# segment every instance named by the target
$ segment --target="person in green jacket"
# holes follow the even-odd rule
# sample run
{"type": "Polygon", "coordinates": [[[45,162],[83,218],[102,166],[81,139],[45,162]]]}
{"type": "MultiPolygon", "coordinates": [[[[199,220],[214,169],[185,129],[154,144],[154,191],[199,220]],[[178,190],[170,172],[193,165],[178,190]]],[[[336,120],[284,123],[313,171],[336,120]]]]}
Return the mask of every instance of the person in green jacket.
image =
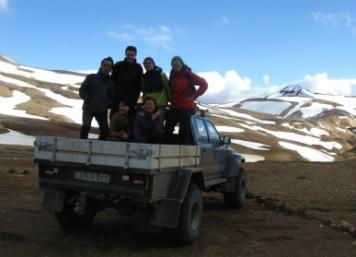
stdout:
{"type": "Polygon", "coordinates": [[[167,76],[160,67],[156,66],[156,65],[152,57],[146,57],[143,63],[146,71],[143,76],[143,83],[142,87],[143,95],[143,99],[152,98],[156,101],[157,105],[157,109],[161,110],[165,108],[170,100],[170,91],[169,82],[167,76]]]}

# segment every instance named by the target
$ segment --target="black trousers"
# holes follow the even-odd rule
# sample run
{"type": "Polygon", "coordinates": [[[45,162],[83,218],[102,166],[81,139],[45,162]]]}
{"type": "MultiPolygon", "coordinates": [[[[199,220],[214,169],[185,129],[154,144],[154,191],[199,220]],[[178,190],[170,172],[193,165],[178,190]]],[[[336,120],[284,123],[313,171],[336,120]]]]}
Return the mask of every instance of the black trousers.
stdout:
{"type": "Polygon", "coordinates": [[[92,119],[95,118],[98,123],[100,132],[100,134],[98,139],[100,140],[104,140],[108,137],[109,133],[108,122],[107,112],[98,113],[94,113],[88,110],[83,110],[82,121],[82,125],[80,133],[80,138],[83,139],[87,139],[91,126],[92,119]]]}
{"type": "Polygon", "coordinates": [[[165,143],[171,144],[175,144],[175,143],[188,145],[189,144],[193,144],[193,140],[190,128],[190,122],[191,118],[195,113],[195,109],[170,109],[166,114],[166,121],[164,129],[164,139],[165,143]],[[173,133],[175,127],[179,122],[179,138],[178,143],[174,136],[173,133]]]}

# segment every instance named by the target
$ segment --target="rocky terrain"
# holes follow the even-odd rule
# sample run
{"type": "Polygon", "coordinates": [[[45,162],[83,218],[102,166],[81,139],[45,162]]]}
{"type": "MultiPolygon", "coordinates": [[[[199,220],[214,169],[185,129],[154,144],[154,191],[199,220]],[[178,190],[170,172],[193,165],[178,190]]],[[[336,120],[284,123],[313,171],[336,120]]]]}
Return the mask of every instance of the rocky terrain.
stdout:
{"type": "Polygon", "coordinates": [[[267,257],[284,256],[306,257],[323,256],[337,257],[339,256],[350,257],[356,254],[356,234],[354,230],[356,217],[356,161],[340,161],[332,163],[298,162],[274,162],[266,161],[246,164],[249,198],[245,207],[238,211],[224,209],[222,196],[218,193],[204,193],[204,213],[201,238],[193,245],[178,247],[167,240],[160,229],[147,225],[147,217],[136,215],[129,217],[121,216],[115,211],[105,211],[99,214],[91,227],[85,230],[73,232],[64,231],[56,224],[53,215],[43,210],[41,205],[42,197],[38,185],[36,165],[32,162],[32,147],[0,146],[0,257],[73,256],[193,256],[263,256],[267,257]]]}

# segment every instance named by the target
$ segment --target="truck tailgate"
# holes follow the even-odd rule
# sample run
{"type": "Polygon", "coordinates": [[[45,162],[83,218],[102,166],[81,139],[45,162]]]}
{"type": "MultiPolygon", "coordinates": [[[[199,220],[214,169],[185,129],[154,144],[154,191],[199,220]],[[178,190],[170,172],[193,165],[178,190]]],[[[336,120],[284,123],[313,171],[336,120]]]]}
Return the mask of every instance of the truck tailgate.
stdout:
{"type": "Polygon", "coordinates": [[[166,168],[189,166],[198,166],[200,163],[200,150],[199,146],[179,145],[149,144],[106,141],[46,136],[38,136],[35,141],[34,160],[40,163],[43,161],[48,162],[62,162],[76,164],[83,164],[89,166],[94,165],[115,167],[152,170],[158,170],[166,168]]]}

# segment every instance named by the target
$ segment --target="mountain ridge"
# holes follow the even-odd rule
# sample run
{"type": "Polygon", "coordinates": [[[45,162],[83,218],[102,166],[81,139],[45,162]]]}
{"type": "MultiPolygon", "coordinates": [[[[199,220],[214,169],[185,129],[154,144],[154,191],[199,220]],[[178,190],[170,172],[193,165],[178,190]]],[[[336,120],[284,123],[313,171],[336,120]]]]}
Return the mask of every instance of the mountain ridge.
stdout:
{"type": "MultiPolygon", "coordinates": [[[[197,104],[201,108],[207,110],[207,115],[216,125],[221,135],[231,136],[233,142],[231,146],[244,155],[261,160],[292,160],[331,161],[342,157],[344,152],[354,149],[354,134],[349,128],[356,127],[356,106],[352,105],[347,97],[323,95],[308,90],[298,85],[290,85],[282,88],[278,91],[265,97],[246,99],[232,106],[201,104],[197,104]],[[266,147],[255,147],[262,144],[266,147]],[[304,153],[309,151],[309,155],[304,153]]],[[[73,136],[79,135],[79,130],[81,122],[81,111],[82,101],[78,95],[79,87],[86,75],[72,72],[41,69],[17,64],[0,55],[0,98],[2,107],[0,111],[0,132],[18,131],[30,136],[42,134],[52,135],[73,136]]]]}

